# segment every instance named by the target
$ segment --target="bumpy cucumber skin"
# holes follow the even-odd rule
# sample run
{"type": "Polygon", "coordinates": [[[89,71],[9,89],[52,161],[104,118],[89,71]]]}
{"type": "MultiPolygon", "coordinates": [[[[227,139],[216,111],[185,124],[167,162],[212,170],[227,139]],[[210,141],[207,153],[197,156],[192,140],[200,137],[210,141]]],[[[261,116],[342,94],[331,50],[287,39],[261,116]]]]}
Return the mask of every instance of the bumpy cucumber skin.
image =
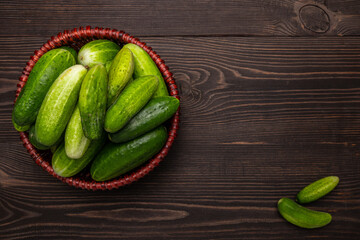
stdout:
{"type": "Polygon", "coordinates": [[[105,65],[106,70],[109,74],[110,68],[111,66],[113,61],[108,61],[105,65]]]}
{"type": "Polygon", "coordinates": [[[82,81],[87,71],[82,65],[74,65],[63,72],[55,81],[49,90],[41,106],[35,125],[35,131],[38,142],[47,146],[51,146],[55,144],[62,135],[76,105],[82,81]]]}
{"type": "Polygon", "coordinates": [[[339,182],[339,178],[336,176],[329,176],[324,178],[323,178],[316,181],[310,184],[301,190],[297,195],[297,200],[300,204],[304,204],[309,203],[315,201],[324,196],[330,192],[336,187],[339,182]]]}
{"type": "Polygon", "coordinates": [[[129,142],[122,144],[107,143],[94,160],[91,166],[90,172],[93,179],[97,181],[105,181],[121,175],[140,165],[149,159],[158,152],[159,152],[165,143],[167,138],[166,127],[161,126],[144,135],[129,142]]]}
{"type": "Polygon", "coordinates": [[[120,46],[113,42],[109,40],[94,40],[84,45],[80,50],[78,54],[78,62],[87,68],[90,68],[96,65],[101,64],[105,65],[107,62],[112,61],[112,60],[116,55],[120,49],[120,46]]]}
{"type": "Polygon", "coordinates": [[[76,63],[78,58],[76,50],[68,46],[63,46],[61,47],[60,48],[60,49],[64,49],[70,52],[73,56],[76,61],[76,63]]]}
{"type": "Polygon", "coordinates": [[[88,148],[90,144],[91,140],[85,137],[82,126],[80,112],[78,106],[76,106],[74,111],[66,128],[65,135],[65,150],[68,157],[74,159],[78,159],[82,157],[84,155],[88,148]]]}
{"type": "Polygon", "coordinates": [[[278,203],[278,210],[281,215],[289,222],[299,227],[311,229],[314,228],[319,228],[324,226],[330,223],[332,219],[332,217],[329,213],[316,211],[311,210],[300,205],[288,198],[281,198],[278,203]]]}
{"type": "Polygon", "coordinates": [[[101,149],[105,143],[106,137],[104,133],[101,138],[97,140],[91,141],[89,147],[85,153],[81,158],[77,159],[72,159],[67,156],[65,150],[64,144],[60,145],[56,150],[52,158],[52,166],[54,170],[59,176],[66,177],[70,177],[75,175],[85,168],[92,160],[101,149]]]}
{"type": "Polygon", "coordinates": [[[179,106],[179,100],[174,97],[166,96],[164,97],[159,97],[151,99],[147,104],[138,114],[133,117],[125,127],[118,132],[109,134],[109,139],[115,143],[119,143],[126,142],[135,138],[151,130],[160,125],[171,117],[175,113],[179,106]]]}
{"type": "Polygon", "coordinates": [[[127,122],[143,108],[150,99],[153,94],[157,88],[158,84],[158,80],[156,76],[144,76],[134,80],[129,84],[126,87],[119,96],[116,101],[107,111],[105,117],[105,122],[104,127],[107,132],[113,133],[118,131],[125,126],[127,122]]]}
{"type": "Polygon", "coordinates": [[[113,60],[109,71],[108,92],[107,103],[107,107],[110,107],[114,102],[126,85],[131,78],[134,70],[134,60],[132,52],[127,48],[122,48],[117,54],[113,60]]]}
{"type": "Polygon", "coordinates": [[[32,145],[36,148],[40,150],[46,150],[50,148],[51,147],[42,144],[37,141],[35,134],[35,125],[33,125],[30,127],[29,134],[29,140],[32,145]]]}
{"type": "Polygon", "coordinates": [[[168,96],[168,92],[166,84],[160,71],[155,63],[152,59],[147,52],[140,47],[134,44],[130,43],[128,43],[122,48],[126,48],[130,49],[132,53],[133,53],[135,66],[134,67],[134,77],[135,79],[142,76],[149,75],[153,75],[157,76],[159,80],[159,84],[157,89],[153,96],[153,97],[168,96]]]}
{"type": "Polygon", "coordinates": [[[79,107],[81,118],[82,126],[86,137],[92,140],[100,138],[103,131],[106,110],[107,82],[107,73],[105,67],[102,65],[96,65],[89,70],[84,79],[81,88],[79,98],[79,107]]]}
{"type": "Polygon", "coordinates": [[[15,104],[13,111],[13,119],[16,124],[21,126],[30,125],[34,123],[42,103],[49,89],[58,76],[66,69],[74,65],[76,61],[72,54],[68,51],[64,49],[54,49],[44,54],[35,65],[30,73],[26,84],[22,90],[15,104]]]}
{"type": "Polygon", "coordinates": [[[15,123],[13,117],[12,118],[12,122],[14,127],[17,131],[22,132],[26,131],[30,129],[30,125],[27,125],[21,126],[15,123]]]}

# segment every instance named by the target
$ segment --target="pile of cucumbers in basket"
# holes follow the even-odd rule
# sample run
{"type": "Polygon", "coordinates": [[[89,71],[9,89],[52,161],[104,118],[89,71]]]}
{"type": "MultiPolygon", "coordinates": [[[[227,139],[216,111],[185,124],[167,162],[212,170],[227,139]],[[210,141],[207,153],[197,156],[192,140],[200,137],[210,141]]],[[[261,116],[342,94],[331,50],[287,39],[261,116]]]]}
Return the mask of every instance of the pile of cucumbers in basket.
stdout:
{"type": "Polygon", "coordinates": [[[30,73],[26,84],[20,93],[13,110],[12,119],[15,128],[19,131],[29,131],[29,140],[33,146],[40,150],[50,149],[53,153],[52,160],[52,167],[57,174],[63,177],[74,176],[89,165],[91,177],[96,181],[105,181],[119,176],[142,164],[161,150],[167,140],[167,130],[163,124],[174,115],[179,106],[179,100],[169,95],[163,77],[151,57],[140,47],[130,43],[121,47],[117,44],[109,40],[94,40],[84,45],[78,53],[71,47],[62,47],[51,50],[44,54],[37,62],[30,73]]]}

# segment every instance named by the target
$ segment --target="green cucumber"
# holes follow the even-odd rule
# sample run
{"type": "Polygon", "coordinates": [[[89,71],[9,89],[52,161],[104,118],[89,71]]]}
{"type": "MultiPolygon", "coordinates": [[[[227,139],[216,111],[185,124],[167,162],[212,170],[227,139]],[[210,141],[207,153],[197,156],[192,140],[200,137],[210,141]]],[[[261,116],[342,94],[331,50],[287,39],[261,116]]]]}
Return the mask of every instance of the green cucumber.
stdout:
{"type": "Polygon", "coordinates": [[[61,47],[60,48],[60,49],[64,49],[68,51],[72,54],[76,61],[78,60],[76,59],[78,59],[76,50],[71,47],[67,46],[63,46],[61,47]]]}
{"type": "Polygon", "coordinates": [[[315,201],[324,196],[330,192],[336,187],[339,182],[339,178],[336,176],[330,176],[323,178],[312,183],[307,186],[300,191],[297,195],[297,201],[301,204],[309,203],[315,201]]]}
{"type": "Polygon", "coordinates": [[[22,132],[26,131],[30,129],[30,125],[27,125],[21,126],[15,123],[14,119],[13,118],[12,116],[12,122],[14,127],[17,131],[22,132]]]}
{"type": "Polygon", "coordinates": [[[111,66],[113,61],[108,61],[105,65],[106,70],[109,74],[110,68],[111,66]]]}
{"type": "Polygon", "coordinates": [[[285,220],[299,227],[311,229],[316,228],[322,227],[330,223],[332,219],[331,215],[329,213],[316,211],[311,210],[300,205],[288,198],[281,198],[278,203],[278,209],[279,213],[283,216],[285,220]]]}
{"type": "Polygon", "coordinates": [[[66,69],[77,63],[72,54],[68,50],[57,48],[59,49],[54,49],[44,54],[37,62],[30,73],[26,84],[22,90],[16,102],[12,113],[14,122],[18,125],[23,126],[32,124],[35,122],[38,112],[45,97],[49,89],[58,76],[66,69]]]}
{"type": "Polygon", "coordinates": [[[113,104],[132,76],[134,69],[134,60],[132,52],[127,48],[122,48],[117,54],[113,60],[109,72],[108,92],[107,103],[107,108],[113,104]]]}
{"type": "Polygon", "coordinates": [[[29,140],[32,145],[36,148],[40,150],[46,150],[50,148],[51,147],[42,144],[37,141],[35,134],[35,125],[33,125],[30,127],[29,134],[29,140]]]}
{"type": "Polygon", "coordinates": [[[125,126],[127,122],[143,108],[150,99],[153,94],[157,88],[158,84],[158,80],[156,76],[144,76],[134,80],[129,84],[126,87],[119,96],[116,101],[107,111],[105,117],[105,122],[104,127],[107,132],[113,133],[118,131],[125,126]]]}
{"type": "Polygon", "coordinates": [[[52,158],[52,166],[54,170],[59,176],[66,177],[70,177],[75,175],[85,168],[92,160],[100,150],[104,144],[106,139],[106,135],[104,133],[101,138],[97,140],[91,141],[89,147],[85,153],[81,158],[77,159],[71,159],[66,155],[65,148],[64,144],[60,145],[55,152],[52,158]]]}
{"type": "Polygon", "coordinates": [[[116,55],[120,49],[120,46],[113,42],[109,40],[105,40],[103,39],[101,40],[95,40],[88,43],[83,46],[80,50],[78,54],[78,62],[87,68],[90,68],[96,65],[101,64],[105,65],[107,62],[112,61],[112,60],[116,55]]]}
{"type": "Polygon", "coordinates": [[[47,146],[51,146],[55,144],[62,135],[76,105],[82,81],[87,71],[82,65],[74,65],[63,72],[55,81],[49,90],[42,104],[38,114],[35,126],[35,131],[38,142],[47,146]]]}
{"type": "Polygon", "coordinates": [[[161,126],[142,136],[124,144],[115,144],[110,142],[101,150],[92,163],[90,171],[92,178],[97,181],[105,181],[111,179],[129,171],[145,162],[158,152],[159,152],[165,143],[167,138],[166,127],[161,126]]]}
{"type": "Polygon", "coordinates": [[[63,135],[59,138],[57,142],[52,146],[48,146],[44,145],[39,142],[38,141],[35,132],[35,124],[31,126],[29,130],[29,134],[28,137],[31,144],[36,148],[40,150],[54,149],[55,148],[63,141],[64,137],[63,135]]]}
{"type": "Polygon", "coordinates": [[[166,96],[164,97],[159,97],[151,99],[143,109],[136,115],[131,119],[127,125],[118,132],[109,134],[109,139],[113,142],[117,143],[126,142],[135,138],[151,130],[160,125],[171,117],[175,113],[179,106],[179,100],[174,97],[166,96]]]}
{"type": "Polygon", "coordinates": [[[160,71],[155,63],[152,59],[147,52],[140,47],[134,44],[130,43],[129,43],[124,46],[124,48],[130,49],[132,53],[133,53],[135,66],[134,67],[134,77],[135,79],[142,76],[147,75],[153,75],[157,76],[159,80],[159,84],[157,89],[153,96],[153,97],[168,96],[168,90],[162,75],[160,71]]]}
{"type": "Polygon", "coordinates": [[[84,79],[81,88],[79,98],[79,107],[81,118],[82,126],[84,133],[86,137],[92,140],[100,138],[103,131],[104,122],[106,110],[107,82],[107,73],[105,67],[102,65],[96,65],[89,70],[84,79]]]}
{"type": "Polygon", "coordinates": [[[74,111],[66,128],[65,135],[65,150],[68,157],[74,159],[78,159],[82,157],[84,155],[90,144],[91,140],[85,137],[82,126],[80,113],[79,108],[80,107],[76,106],[74,111]]]}

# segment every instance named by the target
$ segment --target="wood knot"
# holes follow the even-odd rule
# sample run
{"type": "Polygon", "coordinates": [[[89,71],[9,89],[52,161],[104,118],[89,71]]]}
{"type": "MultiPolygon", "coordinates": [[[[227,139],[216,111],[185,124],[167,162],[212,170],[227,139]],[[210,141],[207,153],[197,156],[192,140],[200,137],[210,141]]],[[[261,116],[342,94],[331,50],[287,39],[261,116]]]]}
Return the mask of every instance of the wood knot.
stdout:
{"type": "Polygon", "coordinates": [[[314,5],[306,5],[300,8],[299,14],[300,20],[305,28],[313,32],[318,33],[324,33],[328,31],[330,27],[330,19],[328,14],[323,9],[318,6],[314,5]]]}

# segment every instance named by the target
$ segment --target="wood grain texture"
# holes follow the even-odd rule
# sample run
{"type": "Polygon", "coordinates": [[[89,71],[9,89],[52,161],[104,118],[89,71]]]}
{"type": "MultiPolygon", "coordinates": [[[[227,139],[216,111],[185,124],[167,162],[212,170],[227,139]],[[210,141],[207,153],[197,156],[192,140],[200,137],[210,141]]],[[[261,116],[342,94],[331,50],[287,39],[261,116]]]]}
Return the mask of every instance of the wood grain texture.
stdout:
{"type": "Polygon", "coordinates": [[[67,0],[59,2],[54,0],[46,1],[20,1],[2,0],[0,11],[0,35],[22,36],[26,35],[49,36],[66,29],[88,25],[121,29],[137,36],[171,36],[189,35],[193,36],[216,35],[247,36],[280,36],[329,35],[358,35],[360,31],[360,4],[358,0],[348,0],[344,1],[330,0],[244,0],[240,1],[232,0],[221,1],[203,0],[198,1],[186,0],[170,4],[165,0],[155,0],[150,2],[145,0],[136,1],[122,0],[109,0],[97,1],[83,0],[73,1],[67,0]],[[300,11],[304,6],[308,11],[301,15],[300,11]]]}
{"type": "Polygon", "coordinates": [[[172,3],[163,0],[147,1],[106,0],[102,1],[16,1],[2,0],[0,6],[0,239],[8,240],[23,239],[96,239],[189,240],[218,239],[227,240],[250,239],[315,239],[360,239],[360,104],[360,0],[273,0],[179,1],[172,3]],[[120,189],[106,192],[91,192],[72,188],[53,178],[36,165],[27,153],[11,123],[11,114],[17,81],[30,55],[50,37],[65,29],[70,29],[81,25],[110,27],[124,30],[138,37],[156,50],[173,72],[181,94],[181,126],[173,147],[164,161],[152,172],[138,182],[120,189]],[[327,175],[338,175],[341,181],[334,191],[319,201],[306,205],[311,209],[330,212],[334,222],[322,229],[308,230],[300,229],[284,221],[277,212],[276,203],[282,197],[295,198],[298,191],[311,182],[327,175]]]}
{"type": "Polygon", "coordinates": [[[21,144],[17,133],[12,129],[10,118],[16,81],[29,56],[43,41],[43,37],[0,37],[1,90],[0,101],[0,138],[2,154],[0,164],[0,239],[218,239],[359,239],[360,211],[359,143],[360,139],[360,37],[293,38],[207,37],[147,37],[141,38],[155,49],[166,62],[174,74],[180,90],[181,100],[181,127],[173,148],[163,163],[149,175],[135,184],[110,192],[90,192],[72,188],[51,177],[35,164],[21,144]],[[277,213],[276,204],[281,197],[293,198],[300,189],[312,181],[327,175],[339,175],[340,183],[334,191],[324,198],[307,206],[313,209],[330,212],[333,216],[333,221],[327,228],[310,231],[297,228],[285,222],[277,213]]]}

